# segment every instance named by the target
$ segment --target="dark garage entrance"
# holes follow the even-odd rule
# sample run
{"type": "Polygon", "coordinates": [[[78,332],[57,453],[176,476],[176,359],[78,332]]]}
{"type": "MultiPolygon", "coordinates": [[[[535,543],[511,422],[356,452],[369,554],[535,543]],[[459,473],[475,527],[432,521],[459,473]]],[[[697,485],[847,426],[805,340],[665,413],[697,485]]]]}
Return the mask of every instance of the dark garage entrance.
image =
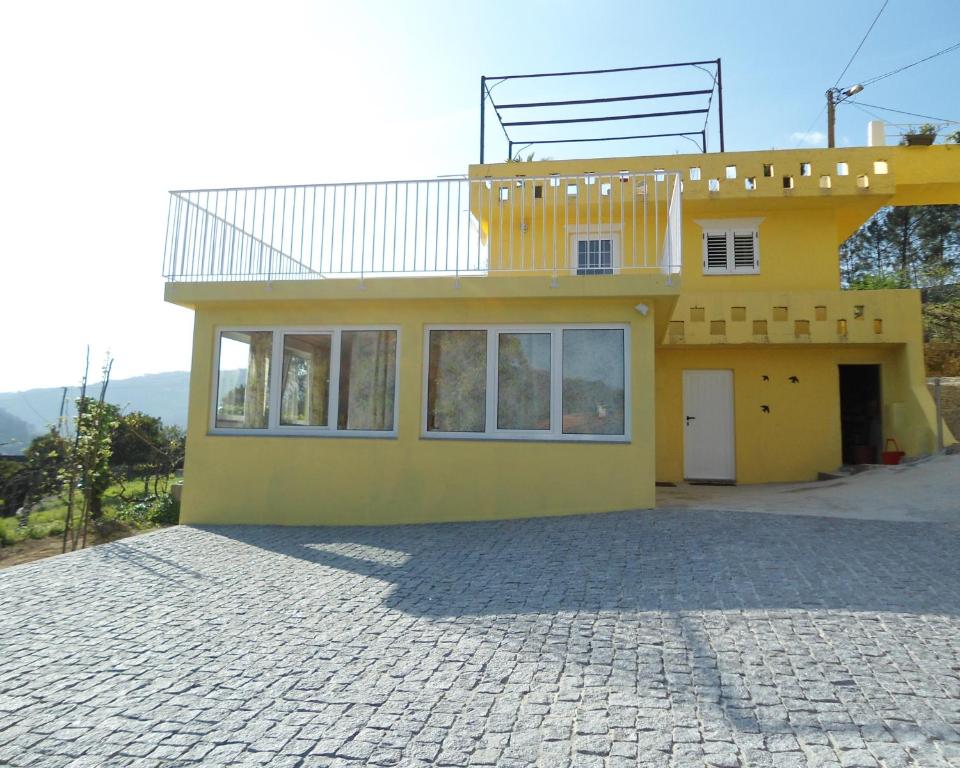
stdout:
{"type": "Polygon", "coordinates": [[[839,365],[842,458],[844,464],[859,464],[878,463],[882,446],[882,421],[881,408],[880,365],[855,364],[851,365],[839,365]]]}

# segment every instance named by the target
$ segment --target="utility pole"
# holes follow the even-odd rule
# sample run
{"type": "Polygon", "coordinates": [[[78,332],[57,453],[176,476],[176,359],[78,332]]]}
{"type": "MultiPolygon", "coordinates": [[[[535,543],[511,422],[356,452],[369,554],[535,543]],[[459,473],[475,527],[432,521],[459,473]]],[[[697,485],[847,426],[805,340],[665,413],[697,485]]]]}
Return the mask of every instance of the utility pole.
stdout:
{"type": "Polygon", "coordinates": [[[835,130],[836,106],[852,96],[855,95],[863,90],[863,85],[856,84],[846,89],[831,88],[826,91],[827,105],[827,128],[828,148],[835,148],[835,130]]]}
{"type": "Polygon", "coordinates": [[[827,105],[827,132],[828,148],[835,148],[835,111],[836,107],[835,90],[832,88],[826,91],[827,105]]]}

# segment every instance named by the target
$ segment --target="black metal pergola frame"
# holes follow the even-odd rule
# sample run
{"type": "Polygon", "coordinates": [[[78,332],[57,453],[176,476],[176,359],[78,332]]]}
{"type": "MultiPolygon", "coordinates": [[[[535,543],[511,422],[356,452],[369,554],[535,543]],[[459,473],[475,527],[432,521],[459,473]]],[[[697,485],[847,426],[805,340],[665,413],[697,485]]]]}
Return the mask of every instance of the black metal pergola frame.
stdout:
{"type": "Polygon", "coordinates": [[[481,77],[480,122],[480,163],[485,163],[485,112],[488,99],[492,106],[508,143],[508,155],[512,159],[515,145],[526,147],[538,145],[633,140],[672,137],[683,137],[697,144],[692,137],[700,136],[700,151],[707,153],[707,128],[714,95],[717,95],[720,152],[725,151],[723,115],[721,59],[593,70],[481,77]],[[491,83],[495,85],[510,80],[598,75],[660,69],[691,67],[703,70],[705,66],[715,66],[711,88],[657,93],[638,93],[609,97],[497,104],[492,95],[491,83]],[[547,125],[602,123],[687,115],[704,114],[704,126],[700,130],[621,136],[607,136],[576,138],[549,138],[530,141],[517,141],[511,138],[508,128],[547,125]],[[603,104],[686,97],[691,96],[707,96],[706,108],[665,111],[631,114],[608,114],[588,117],[511,121],[504,121],[502,111],[523,108],[527,109],[548,108],[592,104],[603,104]]]}

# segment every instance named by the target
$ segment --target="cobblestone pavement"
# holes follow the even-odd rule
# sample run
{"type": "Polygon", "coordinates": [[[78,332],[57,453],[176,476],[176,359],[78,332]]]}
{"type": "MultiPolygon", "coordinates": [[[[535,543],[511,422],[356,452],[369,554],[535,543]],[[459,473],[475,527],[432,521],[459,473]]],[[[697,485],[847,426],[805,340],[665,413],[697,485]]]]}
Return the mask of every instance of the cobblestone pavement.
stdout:
{"type": "Polygon", "coordinates": [[[286,766],[434,765],[559,766],[960,766],[960,530],[948,525],[685,511],[661,511],[507,522],[361,529],[178,528],[0,572],[0,765],[98,766],[253,765],[286,766]]]}

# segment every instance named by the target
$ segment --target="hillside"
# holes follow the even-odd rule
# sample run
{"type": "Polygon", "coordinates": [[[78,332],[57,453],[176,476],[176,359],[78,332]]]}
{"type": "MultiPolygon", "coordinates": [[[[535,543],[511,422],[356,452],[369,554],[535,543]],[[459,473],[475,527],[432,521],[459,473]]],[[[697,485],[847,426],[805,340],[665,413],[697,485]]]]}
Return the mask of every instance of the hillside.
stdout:
{"type": "MultiPolygon", "coordinates": [[[[125,379],[111,380],[107,393],[107,400],[119,406],[124,412],[139,411],[161,418],[164,423],[186,428],[189,380],[189,372],[179,371],[147,375],[125,379]]],[[[5,442],[5,431],[16,432],[17,439],[29,438],[40,433],[49,425],[57,422],[63,392],[62,388],[41,388],[17,392],[0,393],[0,443],[5,442]]],[[[72,402],[79,394],[79,387],[69,387],[67,397],[72,402]]],[[[89,388],[92,393],[99,393],[99,383],[94,383],[89,388]]],[[[5,446],[4,451],[11,452],[11,446],[5,446]]]]}

